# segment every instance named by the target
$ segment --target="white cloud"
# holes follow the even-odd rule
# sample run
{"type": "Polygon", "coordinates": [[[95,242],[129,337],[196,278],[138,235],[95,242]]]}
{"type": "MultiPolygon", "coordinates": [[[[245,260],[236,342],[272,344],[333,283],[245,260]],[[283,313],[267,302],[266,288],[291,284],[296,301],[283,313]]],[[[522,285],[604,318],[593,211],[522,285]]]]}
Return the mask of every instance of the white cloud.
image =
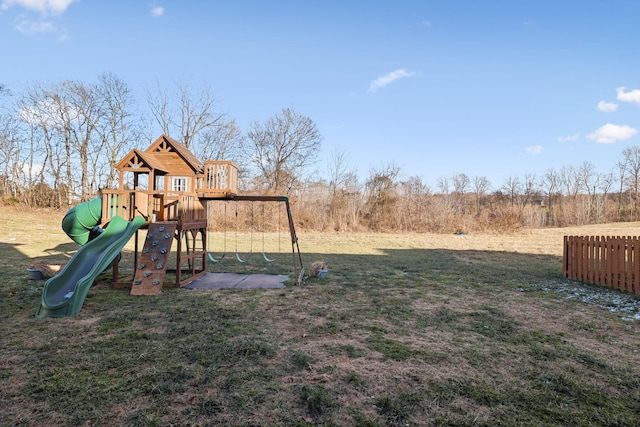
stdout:
{"type": "Polygon", "coordinates": [[[620,140],[626,140],[638,133],[638,130],[632,127],[625,125],[617,125],[609,123],[599,128],[593,133],[588,135],[587,138],[591,140],[595,140],[597,143],[612,144],[620,140]]]}
{"type": "Polygon", "coordinates": [[[618,106],[618,104],[604,101],[600,101],[597,106],[598,110],[605,112],[613,112],[617,110],[618,106]]]}
{"type": "Polygon", "coordinates": [[[527,147],[526,149],[526,153],[530,155],[538,155],[543,151],[543,147],[541,145],[537,145],[535,146],[527,147]]]}
{"type": "Polygon", "coordinates": [[[54,24],[50,22],[40,21],[33,21],[23,16],[19,16],[15,22],[17,30],[25,34],[30,35],[42,33],[54,33],[59,32],[57,28],[54,24]]]}
{"type": "Polygon", "coordinates": [[[20,32],[27,35],[45,34],[56,34],[59,40],[63,41],[68,38],[68,34],[66,30],[58,27],[51,22],[43,21],[33,21],[21,15],[16,18],[15,23],[15,28],[20,32]]]}
{"type": "Polygon", "coordinates": [[[404,69],[398,69],[376,79],[372,81],[369,87],[369,92],[375,92],[379,89],[384,87],[397,80],[403,78],[411,77],[416,75],[416,73],[408,71],[404,69]]]}
{"type": "Polygon", "coordinates": [[[0,10],[7,10],[14,6],[22,7],[22,8],[47,14],[50,13],[54,15],[63,14],[70,5],[79,0],[2,0],[0,6],[0,10]]]}
{"type": "Polygon", "coordinates": [[[576,134],[560,137],[558,137],[557,140],[563,143],[570,142],[574,142],[578,140],[580,136],[580,134],[578,133],[574,133],[576,134]]]}
{"type": "Polygon", "coordinates": [[[637,89],[626,92],[627,88],[625,87],[620,87],[616,89],[617,94],[617,98],[619,101],[626,102],[640,103],[640,90],[637,89]]]}
{"type": "Polygon", "coordinates": [[[161,16],[163,15],[165,11],[164,7],[158,6],[153,6],[151,9],[151,15],[155,17],[161,16]]]}

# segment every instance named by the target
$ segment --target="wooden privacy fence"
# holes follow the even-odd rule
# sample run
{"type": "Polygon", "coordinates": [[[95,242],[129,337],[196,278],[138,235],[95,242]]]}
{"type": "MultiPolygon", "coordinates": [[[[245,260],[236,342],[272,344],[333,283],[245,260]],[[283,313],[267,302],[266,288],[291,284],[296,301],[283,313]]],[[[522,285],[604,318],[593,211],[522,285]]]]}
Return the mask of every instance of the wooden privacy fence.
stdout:
{"type": "Polygon", "coordinates": [[[563,263],[563,277],[595,285],[603,286],[640,295],[640,238],[628,236],[564,236],[563,263]]]}

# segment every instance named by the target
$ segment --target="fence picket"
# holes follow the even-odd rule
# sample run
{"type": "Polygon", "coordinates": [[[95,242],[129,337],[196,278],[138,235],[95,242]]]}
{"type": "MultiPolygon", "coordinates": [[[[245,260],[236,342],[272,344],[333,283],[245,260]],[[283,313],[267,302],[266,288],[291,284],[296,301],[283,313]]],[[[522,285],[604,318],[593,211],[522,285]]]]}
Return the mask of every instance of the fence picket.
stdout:
{"type": "Polygon", "coordinates": [[[602,281],[601,274],[602,269],[601,266],[602,249],[601,251],[602,244],[601,246],[601,240],[600,236],[595,236],[594,241],[594,279],[592,284],[597,285],[601,285],[602,281]]]}
{"type": "Polygon", "coordinates": [[[632,279],[632,292],[635,294],[640,295],[640,286],[639,282],[640,278],[640,249],[639,247],[640,241],[637,236],[634,236],[632,242],[633,240],[633,251],[632,251],[634,263],[632,279]]]}

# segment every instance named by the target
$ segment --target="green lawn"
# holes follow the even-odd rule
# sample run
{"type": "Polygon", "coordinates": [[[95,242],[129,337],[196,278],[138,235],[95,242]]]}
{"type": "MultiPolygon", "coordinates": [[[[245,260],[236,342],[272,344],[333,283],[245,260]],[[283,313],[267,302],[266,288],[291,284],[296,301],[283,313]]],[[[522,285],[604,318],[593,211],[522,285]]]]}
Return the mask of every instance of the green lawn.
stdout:
{"type": "MultiPolygon", "coordinates": [[[[632,234],[637,224],[529,231],[511,235],[362,234],[298,234],[306,268],[317,259],[328,262],[328,279],[308,279],[303,286],[272,290],[215,290],[164,289],[159,297],[130,296],[128,289],[111,289],[107,272],[91,290],[80,314],[62,319],[34,319],[45,281],[29,280],[25,269],[35,261],[52,262],[68,259],[76,247],[59,228],[63,212],[0,208],[0,348],[0,426],[127,426],[384,426],[429,425],[640,426],[640,322],[621,312],[586,303],[574,295],[603,291],[561,279],[561,247],[563,234],[632,234]]],[[[232,255],[209,267],[210,271],[290,273],[291,254],[268,254],[278,261],[267,265],[257,253],[242,265],[232,255]]],[[[608,291],[609,295],[632,304],[638,299],[608,291]]]]}

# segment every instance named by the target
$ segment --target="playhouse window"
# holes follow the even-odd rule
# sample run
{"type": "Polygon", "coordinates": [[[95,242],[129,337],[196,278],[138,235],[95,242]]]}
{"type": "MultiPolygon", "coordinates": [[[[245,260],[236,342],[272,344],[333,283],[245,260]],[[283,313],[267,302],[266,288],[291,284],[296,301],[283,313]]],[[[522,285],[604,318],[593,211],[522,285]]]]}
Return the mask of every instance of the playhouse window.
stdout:
{"type": "Polygon", "coordinates": [[[181,191],[185,192],[188,191],[187,184],[187,177],[172,177],[172,191],[181,191]]]}
{"type": "Polygon", "coordinates": [[[156,175],[155,178],[155,188],[153,188],[157,191],[163,191],[164,189],[164,178],[166,178],[162,175],[156,175]]]}

